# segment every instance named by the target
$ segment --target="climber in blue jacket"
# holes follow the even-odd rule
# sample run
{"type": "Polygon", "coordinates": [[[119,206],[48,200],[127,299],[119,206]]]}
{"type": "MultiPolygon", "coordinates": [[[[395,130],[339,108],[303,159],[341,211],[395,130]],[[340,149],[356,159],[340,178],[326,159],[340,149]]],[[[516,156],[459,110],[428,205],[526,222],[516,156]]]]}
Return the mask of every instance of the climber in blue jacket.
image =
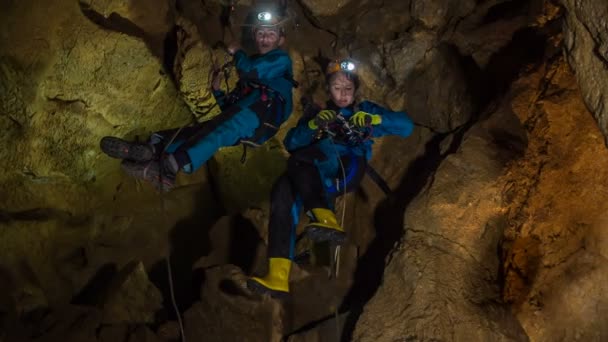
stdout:
{"type": "Polygon", "coordinates": [[[304,115],[297,125],[288,132],[283,144],[290,153],[287,171],[274,185],[272,190],[268,248],[269,268],[266,277],[253,277],[247,280],[247,286],[255,292],[267,293],[274,297],[284,297],[289,291],[288,280],[295,247],[295,231],[302,207],[311,221],[305,227],[305,233],[313,242],[329,241],[335,244],[342,244],[346,235],[336,218],[333,208],[336,197],[356,189],[362,178],[372,153],[373,138],[389,135],[408,137],[413,131],[413,121],[403,112],[394,112],[368,101],[363,101],[355,104],[355,95],[359,82],[354,62],[347,59],[329,64],[326,74],[327,85],[330,98],[325,109],[312,110],[312,115],[304,115]]]}
{"type": "Polygon", "coordinates": [[[100,143],[102,151],[112,157],[123,159],[121,166],[126,173],[136,178],[151,182],[158,190],[167,191],[173,188],[177,172],[192,173],[206,163],[220,147],[232,146],[240,143],[251,146],[259,146],[276,134],[281,124],[288,119],[292,111],[292,89],[296,83],[293,79],[292,62],[287,52],[280,48],[284,43],[286,38],[283,24],[285,20],[272,12],[266,11],[258,13],[253,31],[258,54],[250,57],[235,43],[229,45],[227,49],[234,58],[234,64],[239,76],[236,89],[228,94],[221,93],[215,81],[214,94],[223,112],[210,120],[197,125],[153,133],[148,143],[131,142],[115,137],[104,137],[100,143]]]}

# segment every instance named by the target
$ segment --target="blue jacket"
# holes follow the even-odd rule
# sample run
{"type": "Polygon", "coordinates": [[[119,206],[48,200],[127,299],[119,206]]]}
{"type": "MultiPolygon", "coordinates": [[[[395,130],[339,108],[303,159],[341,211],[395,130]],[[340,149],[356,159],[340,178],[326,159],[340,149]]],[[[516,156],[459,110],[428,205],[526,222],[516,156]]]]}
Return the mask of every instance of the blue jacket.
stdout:
{"type": "Polygon", "coordinates": [[[339,168],[338,157],[350,155],[363,156],[368,160],[371,159],[372,151],[373,138],[380,137],[387,135],[395,135],[405,137],[411,135],[414,126],[412,121],[405,112],[394,112],[369,101],[363,101],[354,107],[342,108],[331,108],[330,104],[327,109],[332,109],[342,114],[348,120],[355,112],[362,111],[372,114],[377,114],[382,116],[382,121],[379,125],[375,125],[369,129],[370,138],[357,145],[348,145],[335,142],[329,137],[318,140],[314,140],[318,132],[309,128],[308,123],[312,118],[306,116],[300,120],[297,125],[288,132],[284,141],[284,145],[289,152],[314,144],[322,151],[325,156],[325,160],[316,160],[315,162],[325,186],[330,186],[338,174],[339,168]]]}
{"type": "MultiPolygon", "coordinates": [[[[281,49],[275,49],[263,55],[255,55],[250,57],[242,50],[238,50],[234,55],[234,64],[240,80],[245,81],[251,80],[256,81],[267,86],[271,89],[279,93],[285,102],[281,112],[281,116],[276,124],[281,124],[289,118],[293,109],[292,94],[293,85],[292,81],[293,79],[292,62],[287,52],[281,49]]],[[[256,89],[246,96],[240,99],[238,103],[241,107],[245,107],[259,100],[260,96],[260,91],[256,89]]],[[[224,103],[225,95],[224,91],[215,91],[214,95],[221,108],[225,109],[224,103]]]]}
{"type": "Polygon", "coordinates": [[[191,162],[181,167],[183,171],[189,173],[196,171],[222,147],[235,145],[244,139],[255,139],[255,143],[262,144],[276,134],[276,130],[264,129],[263,122],[269,122],[278,127],[290,117],[292,110],[292,92],[293,84],[291,59],[285,51],[276,49],[264,54],[250,57],[242,50],[237,51],[234,56],[235,66],[239,75],[239,81],[248,86],[253,83],[246,81],[254,81],[258,85],[264,85],[270,90],[265,93],[275,105],[269,107],[260,102],[262,95],[260,88],[250,87],[246,93],[238,88],[238,100],[231,106],[225,102],[226,97],[224,93],[220,91],[213,92],[223,112],[214,119],[212,130],[199,132],[187,139],[177,140],[169,147],[168,151],[184,150],[191,162]],[[276,93],[280,94],[283,102],[279,101],[276,93]]]}

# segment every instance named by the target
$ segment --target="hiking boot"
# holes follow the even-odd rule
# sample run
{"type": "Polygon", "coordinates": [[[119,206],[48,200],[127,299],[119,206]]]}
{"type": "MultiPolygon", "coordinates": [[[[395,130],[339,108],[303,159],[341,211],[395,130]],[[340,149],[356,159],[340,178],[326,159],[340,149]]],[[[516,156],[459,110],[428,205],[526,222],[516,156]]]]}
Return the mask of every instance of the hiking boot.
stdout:
{"type": "Polygon", "coordinates": [[[129,175],[135,178],[147,181],[153,185],[158,190],[164,192],[170,191],[175,185],[175,181],[177,170],[170,165],[168,158],[163,158],[162,162],[158,160],[154,160],[139,162],[138,161],[124,160],[121,164],[121,168],[129,175]]]}
{"type": "Polygon", "coordinates": [[[269,258],[269,267],[267,275],[261,278],[256,277],[252,277],[247,280],[247,285],[248,289],[255,293],[262,294],[269,294],[272,298],[283,299],[289,296],[289,276],[292,264],[291,260],[284,258],[269,258]]]}
{"type": "Polygon", "coordinates": [[[346,234],[343,229],[338,223],[334,213],[331,210],[323,208],[315,208],[310,211],[313,217],[313,221],[306,225],[305,230],[305,234],[312,240],[316,242],[321,242],[328,241],[338,245],[342,244],[346,238],[346,234]]]}
{"type": "Polygon", "coordinates": [[[149,144],[137,142],[130,142],[116,137],[106,136],[101,139],[100,143],[100,147],[103,152],[109,156],[114,158],[131,160],[134,161],[147,161],[152,160],[155,156],[152,148],[149,144]]]}

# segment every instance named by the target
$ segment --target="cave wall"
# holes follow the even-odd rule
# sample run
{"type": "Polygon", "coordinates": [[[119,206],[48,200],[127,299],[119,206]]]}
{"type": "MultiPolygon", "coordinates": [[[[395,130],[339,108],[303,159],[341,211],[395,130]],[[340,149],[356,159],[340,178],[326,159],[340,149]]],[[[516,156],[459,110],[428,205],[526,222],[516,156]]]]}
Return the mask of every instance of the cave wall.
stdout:
{"type": "MultiPolygon", "coordinates": [[[[86,316],[85,332],[73,332],[73,340],[154,339],[175,328],[173,322],[153,333],[146,327],[130,332],[125,326],[100,328],[103,321],[103,298],[87,297],[92,282],[111,283],[134,260],[142,260],[152,279],[165,278],[161,257],[170,254],[175,260],[180,310],[187,311],[188,337],[216,334],[218,340],[252,338],[278,340],[288,332],[292,341],[312,335],[319,339],[334,337],[334,322],[344,337],[362,341],[406,339],[520,340],[603,339],[602,317],[606,317],[605,222],[605,148],[601,143],[608,132],[603,95],[606,69],[606,5],[601,2],[555,1],[418,1],[386,2],[355,0],[334,3],[306,0],[291,5],[301,26],[289,32],[289,50],[301,88],[294,92],[294,100],[307,92],[322,100],[323,82],[318,58],[351,55],[361,63],[362,96],[397,109],[406,109],[418,126],[410,139],[384,138],[375,145],[373,164],[395,192],[389,199],[366,178],[360,191],[337,204],[346,206],[350,244],[343,249],[343,272],[338,282],[327,278],[325,268],[296,267],[292,281],[295,299],[280,307],[225,285],[262,265],[271,182],[283,171],[285,154],[280,144],[285,128],[265,148],[249,152],[247,163],[240,164],[241,147],[225,148],[197,175],[178,178],[179,189],[164,197],[167,218],[154,191],[122,175],[118,162],[103,156],[97,145],[103,135],[145,138],[150,132],[215,115],[206,76],[213,63],[224,62],[225,54],[211,46],[221,38],[240,35],[238,26],[252,3],[241,1],[231,17],[232,27],[222,29],[216,21],[224,1],[169,1],[62,1],[51,4],[5,1],[0,20],[0,127],[4,129],[0,186],[0,239],[3,251],[1,311],[23,318],[74,300],[90,308],[64,307],[43,319],[33,316],[39,327],[21,327],[23,341],[35,330],[54,325],[48,337],[66,335],[72,323],[86,316]],[[254,260],[246,262],[216,248],[247,250],[254,260]],[[193,298],[194,269],[208,279],[193,298]],[[247,246],[227,243],[234,235],[252,240],[247,246]],[[107,264],[112,271],[104,280],[97,277],[107,264]],[[339,308],[338,323],[326,318],[339,308]],[[225,213],[245,216],[232,222],[225,213]],[[242,326],[221,324],[238,320],[242,326]]],[[[297,110],[285,127],[292,126],[301,113],[297,110]]],[[[21,323],[2,320],[5,327],[21,323]]],[[[170,310],[166,297],[162,314],[170,310]]]]}
{"type": "Polygon", "coordinates": [[[404,219],[405,236],[389,254],[382,282],[375,295],[366,305],[353,334],[354,341],[429,340],[525,340],[525,334],[507,308],[499,304],[498,271],[499,259],[496,252],[502,233],[500,190],[497,182],[513,152],[497,146],[494,135],[506,131],[515,136],[521,135],[518,122],[509,111],[503,111],[476,125],[465,135],[458,151],[446,157],[418,196],[408,206],[404,219]]]}
{"type": "Polygon", "coordinates": [[[595,118],[604,136],[608,136],[608,108],[605,95],[608,77],[608,23],[606,19],[608,12],[608,4],[600,0],[582,2],[578,1],[565,0],[561,2],[567,12],[563,25],[565,51],[569,64],[574,71],[586,105],[595,118]]]}
{"type": "MultiPolygon", "coordinates": [[[[202,184],[165,197],[166,217],[160,209],[159,198],[152,190],[124,176],[118,162],[102,154],[98,147],[101,136],[112,135],[144,139],[152,130],[185,124],[192,115],[179,96],[174,82],[163,65],[163,45],[166,32],[172,23],[168,2],[144,8],[134,3],[117,6],[117,2],[91,3],[68,1],[42,3],[27,1],[2,3],[0,53],[0,125],[4,133],[1,138],[3,160],[0,175],[0,229],[2,252],[3,305],[0,311],[26,317],[33,312],[64,306],[95,282],[108,282],[131,260],[142,260],[149,269],[168,250],[167,235],[171,227],[191,216],[197,206],[205,205],[212,211],[216,210],[204,171],[181,184],[202,184]]],[[[202,225],[214,216],[195,215],[202,225]]]]}
{"type": "Polygon", "coordinates": [[[529,143],[524,157],[512,164],[504,178],[503,200],[507,207],[508,226],[503,244],[505,284],[503,295],[506,302],[511,304],[531,340],[604,340],[608,334],[604,323],[608,306],[606,283],[608,276],[605,255],[607,233],[605,229],[607,204],[606,178],[608,174],[603,166],[607,162],[608,152],[603,143],[603,135],[586,106],[575,76],[562,56],[552,63],[548,63],[538,72],[520,79],[513,86],[518,95],[512,98],[511,107],[526,129],[529,143]],[[535,84],[538,91],[528,92],[535,84]]]}

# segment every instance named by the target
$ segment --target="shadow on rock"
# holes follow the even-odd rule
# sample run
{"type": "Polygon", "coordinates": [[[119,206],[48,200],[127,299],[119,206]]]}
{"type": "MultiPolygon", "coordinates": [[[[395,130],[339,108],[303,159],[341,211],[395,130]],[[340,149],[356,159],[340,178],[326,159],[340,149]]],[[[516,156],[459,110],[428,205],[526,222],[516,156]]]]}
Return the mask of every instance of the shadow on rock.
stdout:
{"type": "Polygon", "coordinates": [[[206,190],[202,189],[196,195],[196,208],[200,208],[190,217],[178,222],[169,234],[171,249],[168,259],[160,261],[151,267],[149,274],[150,279],[161,291],[164,299],[163,306],[167,312],[167,318],[172,319],[176,318],[171,299],[171,287],[169,281],[167,260],[170,262],[173,290],[178,309],[182,312],[189,308],[193,302],[199,299],[199,290],[204,280],[204,276],[202,271],[193,272],[193,266],[198,259],[209,254],[212,248],[209,238],[209,231],[224,211],[218,205],[207,200],[206,190]]]}

